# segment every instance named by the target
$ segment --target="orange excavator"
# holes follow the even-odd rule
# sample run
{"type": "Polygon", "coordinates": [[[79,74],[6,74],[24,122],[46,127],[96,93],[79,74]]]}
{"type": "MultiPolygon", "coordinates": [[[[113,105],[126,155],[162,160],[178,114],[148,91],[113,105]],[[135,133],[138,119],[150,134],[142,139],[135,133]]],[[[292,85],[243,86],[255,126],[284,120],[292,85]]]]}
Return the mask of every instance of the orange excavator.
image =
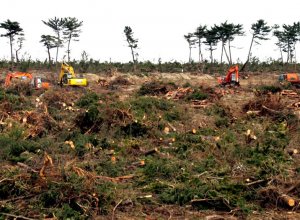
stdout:
{"type": "Polygon", "coordinates": [[[289,83],[294,86],[298,88],[300,87],[300,74],[296,73],[287,73],[279,75],[279,81],[282,83],[286,82],[289,83]]]}
{"type": "Polygon", "coordinates": [[[238,65],[233,65],[235,66],[230,67],[225,77],[219,77],[218,80],[218,84],[221,86],[225,86],[229,85],[234,86],[240,86],[239,81],[239,69],[238,65]]]}
{"type": "Polygon", "coordinates": [[[7,87],[11,85],[12,81],[12,80],[16,79],[22,81],[26,81],[30,82],[32,86],[36,89],[48,89],[50,85],[49,84],[48,82],[42,82],[42,78],[38,76],[34,77],[33,78],[32,74],[24,72],[12,72],[14,73],[9,73],[6,75],[5,82],[5,86],[7,87]]]}

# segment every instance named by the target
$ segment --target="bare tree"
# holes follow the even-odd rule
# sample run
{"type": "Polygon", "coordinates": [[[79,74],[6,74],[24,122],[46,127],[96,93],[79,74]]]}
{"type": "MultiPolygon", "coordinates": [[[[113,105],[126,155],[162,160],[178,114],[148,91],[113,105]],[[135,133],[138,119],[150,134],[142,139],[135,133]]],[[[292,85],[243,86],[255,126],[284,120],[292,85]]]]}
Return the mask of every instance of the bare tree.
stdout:
{"type": "Polygon", "coordinates": [[[24,35],[25,34],[20,34],[20,35],[17,40],[17,45],[18,47],[15,51],[16,58],[16,62],[19,63],[19,57],[18,55],[20,50],[22,49],[23,45],[23,41],[25,40],[24,35]]]}

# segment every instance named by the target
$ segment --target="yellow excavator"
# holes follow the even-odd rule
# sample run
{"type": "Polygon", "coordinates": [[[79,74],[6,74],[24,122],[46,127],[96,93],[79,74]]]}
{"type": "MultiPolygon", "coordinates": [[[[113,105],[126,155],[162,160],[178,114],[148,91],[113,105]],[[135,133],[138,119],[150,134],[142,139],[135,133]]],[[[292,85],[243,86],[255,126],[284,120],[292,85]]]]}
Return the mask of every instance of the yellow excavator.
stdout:
{"type": "Polygon", "coordinates": [[[63,61],[61,67],[61,69],[58,80],[58,84],[62,86],[64,85],[75,86],[87,86],[87,79],[85,78],[80,78],[76,77],[73,67],[65,62],[66,61],[63,61]]]}

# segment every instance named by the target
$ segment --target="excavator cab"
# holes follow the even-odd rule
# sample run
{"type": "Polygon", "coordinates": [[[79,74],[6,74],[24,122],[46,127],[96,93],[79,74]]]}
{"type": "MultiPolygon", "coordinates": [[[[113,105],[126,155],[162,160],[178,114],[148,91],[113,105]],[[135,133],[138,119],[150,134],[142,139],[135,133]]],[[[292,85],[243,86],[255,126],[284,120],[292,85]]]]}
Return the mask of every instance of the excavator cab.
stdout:
{"type": "Polygon", "coordinates": [[[34,76],[32,83],[34,88],[37,89],[49,89],[50,85],[49,82],[44,82],[40,76],[36,76],[35,78],[34,76]]]}
{"type": "Polygon", "coordinates": [[[87,86],[87,79],[85,78],[80,78],[76,77],[73,67],[65,62],[64,60],[61,66],[61,70],[59,75],[58,84],[62,86],[64,85],[73,86],[87,86]]]}
{"type": "Polygon", "coordinates": [[[298,73],[283,73],[285,74],[280,74],[278,79],[281,84],[287,84],[285,83],[290,84],[296,86],[298,89],[300,86],[300,74],[298,73]]]}

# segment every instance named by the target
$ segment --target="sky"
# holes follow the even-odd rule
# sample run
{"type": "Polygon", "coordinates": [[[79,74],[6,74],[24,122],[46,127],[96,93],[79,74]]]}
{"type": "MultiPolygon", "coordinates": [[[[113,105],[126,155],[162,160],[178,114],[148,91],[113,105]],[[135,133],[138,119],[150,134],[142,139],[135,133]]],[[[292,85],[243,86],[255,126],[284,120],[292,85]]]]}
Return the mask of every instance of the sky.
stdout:
{"type": "MultiPolygon", "coordinates": [[[[43,60],[47,58],[46,48],[39,42],[42,34],[54,34],[51,29],[41,22],[55,17],[77,17],[83,24],[78,42],[71,42],[71,59],[80,59],[82,52],[86,51],[89,57],[99,61],[126,62],[131,60],[130,48],[128,48],[123,30],[125,26],[130,26],[134,33],[134,37],[138,39],[138,45],[139,61],[146,61],[157,62],[160,57],[163,62],[175,61],[188,62],[189,48],[184,36],[190,32],[194,32],[199,25],[212,25],[227,21],[236,24],[243,24],[245,36],[237,37],[232,43],[232,52],[233,60],[245,61],[251,41],[250,26],[259,19],[264,19],[269,25],[280,24],[291,24],[300,20],[297,0],[275,1],[251,0],[245,1],[237,0],[132,0],[50,0],[1,0],[0,23],[6,20],[17,21],[24,30],[25,38],[24,46],[20,53],[20,57],[43,60]]],[[[270,57],[278,59],[280,54],[275,45],[275,38],[272,40],[264,42],[260,45],[253,46],[252,54],[262,60],[266,60],[270,57]]],[[[9,39],[1,37],[0,42],[0,58],[10,58],[9,39]]],[[[193,60],[198,61],[198,51],[195,47],[192,52],[193,60]]],[[[213,57],[220,60],[220,50],[216,50],[213,57]]],[[[65,54],[66,48],[61,48],[59,59],[65,54]]],[[[209,51],[204,51],[204,58],[209,59],[209,51]]],[[[50,54],[55,57],[55,48],[50,54]]],[[[0,34],[5,33],[0,29],[0,34]]]]}

